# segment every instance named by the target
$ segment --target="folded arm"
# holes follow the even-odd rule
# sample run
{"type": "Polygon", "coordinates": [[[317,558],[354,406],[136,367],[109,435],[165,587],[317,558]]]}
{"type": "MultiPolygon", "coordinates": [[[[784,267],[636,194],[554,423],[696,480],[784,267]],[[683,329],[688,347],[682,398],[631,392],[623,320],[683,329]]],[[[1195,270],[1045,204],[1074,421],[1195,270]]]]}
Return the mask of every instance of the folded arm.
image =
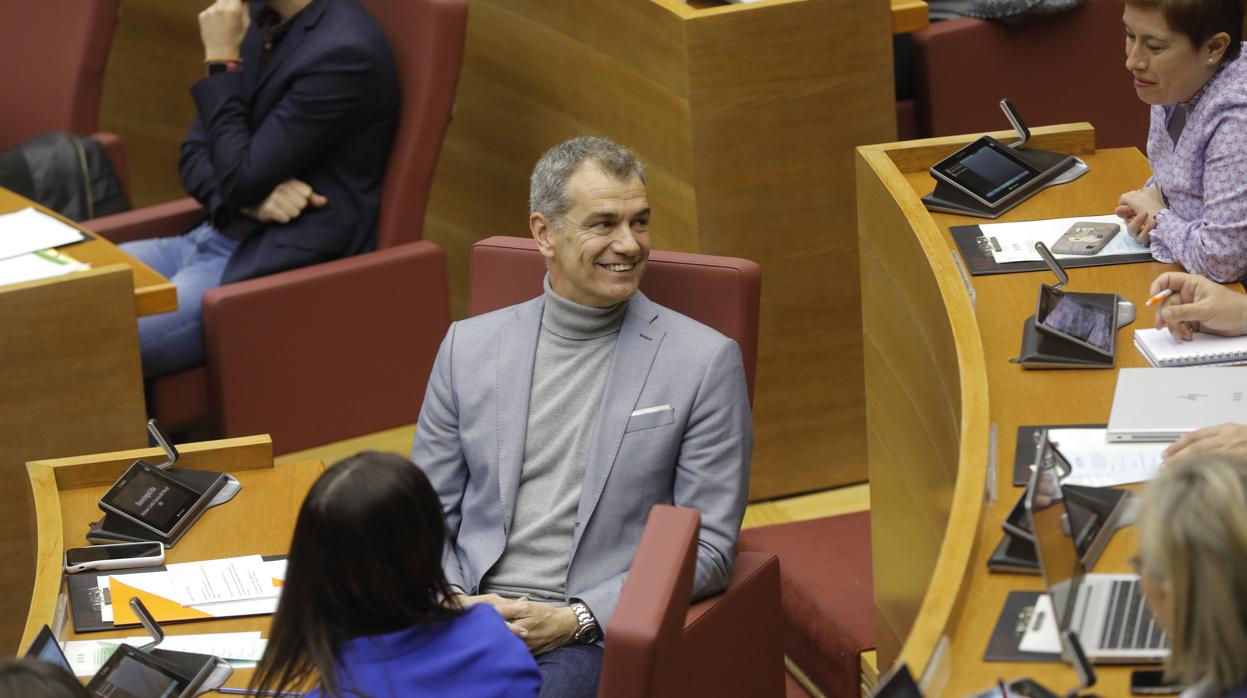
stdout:
{"type": "Polygon", "coordinates": [[[308,168],[325,157],[345,133],[358,123],[369,103],[376,75],[363,48],[343,46],[317,62],[321,68],[298,75],[276,106],[253,131],[250,124],[243,73],[221,73],[201,80],[190,88],[199,113],[182,149],[179,167],[185,189],[208,209],[215,222],[224,222],[246,207],[258,205],[284,180],[301,177],[308,168]]]}

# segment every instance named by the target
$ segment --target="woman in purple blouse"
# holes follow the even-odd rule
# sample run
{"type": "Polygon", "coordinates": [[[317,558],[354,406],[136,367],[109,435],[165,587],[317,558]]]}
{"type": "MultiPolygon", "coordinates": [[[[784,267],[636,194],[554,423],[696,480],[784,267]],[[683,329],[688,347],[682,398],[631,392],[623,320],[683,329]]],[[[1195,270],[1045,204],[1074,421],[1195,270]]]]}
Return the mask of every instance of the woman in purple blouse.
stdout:
{"type": "Polygon", "coordinates": [[[1179,263],[1189,271],[1226,283],[1247,277],[1247,59],[1240,58],[1242,42],[1243,0],[1126,0],[1124,15],[1126,60],[1139,98],[1152,106],[1147,151],[1153,175],[1141,189],[1122,194],[1116,213],[1127,220],[1129,232],[1151,248],[1155,260],[1179,263]]]}

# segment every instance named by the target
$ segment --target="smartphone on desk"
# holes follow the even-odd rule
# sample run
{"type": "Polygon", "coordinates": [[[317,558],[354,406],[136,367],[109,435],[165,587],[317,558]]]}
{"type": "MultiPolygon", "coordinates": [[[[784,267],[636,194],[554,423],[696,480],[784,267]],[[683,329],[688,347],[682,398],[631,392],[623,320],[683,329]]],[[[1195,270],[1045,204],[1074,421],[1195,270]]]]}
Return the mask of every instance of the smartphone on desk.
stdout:
{"type": "Polygon", "coordinates": [[[1069,229],[1059,238],[1052,248],[1052,253],[1069,255],[1092,256],[1098,254],[1113,238],[1120,230],[1119,224],[1084,221],[1073,223],[1069,229]]]}
{"type": "Polygon", "coordinates": [[[67,573],[76,573],[89,570],[108,570],[161,565],[165,559],[164,546],[158,542],[146,542],[142,543],[128,543],[71,548],[66,551],[64,558],[64,568],[67,573]]]}
{"type": "Polygon", "coordinates": [[[1164,670],[1137,670],[1132,672],[1130,688],[1132,695],[1177,695],[1184,689],[1179,685],[1165,682],[1164,670]]]}

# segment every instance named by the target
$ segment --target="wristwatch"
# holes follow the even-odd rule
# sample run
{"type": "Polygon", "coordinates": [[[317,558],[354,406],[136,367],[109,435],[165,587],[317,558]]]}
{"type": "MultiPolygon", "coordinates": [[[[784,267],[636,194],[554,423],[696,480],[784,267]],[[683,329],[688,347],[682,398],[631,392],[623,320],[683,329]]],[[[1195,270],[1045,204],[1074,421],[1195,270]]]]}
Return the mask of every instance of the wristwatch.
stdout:
{"type": "Polygon", "coordinates": [[[601,639],[602,635],[598,623],[586,605],[580,601],[574,601],[569,607],[576,615],[579,626],[573,637],[574,641],[583,644],[592,644],[601,639]]]}

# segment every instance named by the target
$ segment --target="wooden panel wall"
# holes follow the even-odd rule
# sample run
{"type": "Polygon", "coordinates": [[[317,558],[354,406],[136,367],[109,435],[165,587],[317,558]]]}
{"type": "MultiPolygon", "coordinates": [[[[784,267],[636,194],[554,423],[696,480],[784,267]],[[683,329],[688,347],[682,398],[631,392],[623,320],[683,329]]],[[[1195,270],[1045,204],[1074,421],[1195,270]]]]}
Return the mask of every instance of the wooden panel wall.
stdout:
{"type": "Polygon", "coordinates": [[[0,530],[0,647],[16,650],[33,581],[35,554],[33,513],[25,466],[26,461],[145,446],[145,414],[139,360],[134,297],[130,269],[112,265],[68,277],[8,286],[0,290],[0,313],[5,329],[0,334],[0,366],[15,368],[0,373],[0,530]]]}
{"type": "Polygon", "coordinates": [[[101,111],[101,130],[120,134],[125,142],[133,205],[139,207],[186,197],[177,175],[177,151],[196,113],[188,87],[203,75],[203,50],[198,31],[197,14],[208,5],[208,1],[122,0],[121,15],[107,65],[101,111]]]}
{"type": "MultiPolygon", "coordinates": [[[[852,162],[854,145],[891,141],[895,135],[889,4],[844,0],[782,0],[698,9],[676,0],[583,0],[573,4],[523,0],[472,0],[456,111],[439,162],[426,219],[425,236],[448,251],[454,316],[465,314],[468,252],[473,241],[495,234],[526,235],[528,175],[540,152],[563,139],[580,134],[602,135],[634,148],[648,166],[656,248],[748,257],[762,264],[764,276],[755,419],[757,430],[751,497],[761,499],[864,480],[866,455],[852,162]]],[[[105,86],[103,127],[121,133],[129,149],[134,199],[140,205],[183,196],[176,175],[176,150],[194,111],[186,88],[202,73],[194,3],[126,0],[105,86]]]]}

